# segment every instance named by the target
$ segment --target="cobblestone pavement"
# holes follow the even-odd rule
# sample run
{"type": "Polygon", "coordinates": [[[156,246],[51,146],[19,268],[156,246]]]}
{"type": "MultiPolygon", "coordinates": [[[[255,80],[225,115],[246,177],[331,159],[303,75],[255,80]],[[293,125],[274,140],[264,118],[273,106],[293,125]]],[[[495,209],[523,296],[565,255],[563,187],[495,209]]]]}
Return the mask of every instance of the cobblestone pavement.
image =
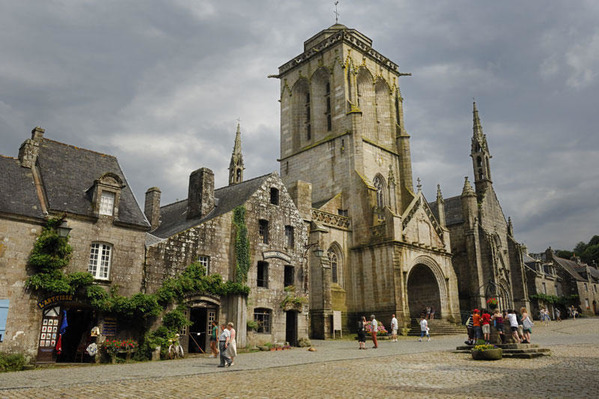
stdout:
{"type": "Polygon", "coordinates": [[[240,354],[232,368],[220,369],[216,367],[218,359],[199,357],[182,360],[113,365],[43,369],[21,372],[0,374],[0,398],[77,398],[107,396],[114,398],[142,397],[147,398],[195,397],[218,398],[326,398],[333,397],[356,398],[360,397],[445,398],[590,398],[599,396],[599,319],[583,319],[552,324],[547,328],[537,323],[533,332],[533,341],[551,349],[552,356],[535,359],[505,359],[494,362],[476,362],[467,354],[457,354],[450,352],[465,339],[461,336],[436,337],[430,342],[419,342],[410,337],[396,343],[382,341],[378,350],[359,351],[354,341],[315,341],[316,353],[298,348],[286,351],[240,354]]]}

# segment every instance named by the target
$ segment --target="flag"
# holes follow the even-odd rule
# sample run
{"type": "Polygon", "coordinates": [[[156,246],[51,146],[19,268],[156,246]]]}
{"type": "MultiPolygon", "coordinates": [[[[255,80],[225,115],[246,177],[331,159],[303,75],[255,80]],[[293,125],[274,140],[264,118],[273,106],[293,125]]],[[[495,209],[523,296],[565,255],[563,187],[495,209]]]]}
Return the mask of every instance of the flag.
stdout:
{"type": "Polygon", "coordinates": [[[65,310],[63,310],[63,317],[62,322],[59,333],[62,335],[65,333],[68,326],[67,315],[67,311],[65,310]]]}

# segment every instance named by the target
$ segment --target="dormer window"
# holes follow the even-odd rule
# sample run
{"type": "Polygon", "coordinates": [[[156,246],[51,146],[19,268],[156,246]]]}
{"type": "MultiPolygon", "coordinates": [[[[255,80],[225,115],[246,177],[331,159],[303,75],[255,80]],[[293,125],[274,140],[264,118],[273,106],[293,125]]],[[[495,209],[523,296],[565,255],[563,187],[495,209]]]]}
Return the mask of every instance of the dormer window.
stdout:
{"type": "Polygon", "coordinates": [[[113,216],[114,210],[115,196],[117,195],[113,192],[102,191],[100,199],[100,203],[99,214],[104,215],[113,216]]]}
{"type": "Polygon", "coordinates": [[[98,179],[94,181],[94,185],[87,191],[90,193],[95,216],[101,216],[118,217],[118,213],[121,191],[124,186],[122,180],[118,175],[109,172],[104,174],[98,179]]]}

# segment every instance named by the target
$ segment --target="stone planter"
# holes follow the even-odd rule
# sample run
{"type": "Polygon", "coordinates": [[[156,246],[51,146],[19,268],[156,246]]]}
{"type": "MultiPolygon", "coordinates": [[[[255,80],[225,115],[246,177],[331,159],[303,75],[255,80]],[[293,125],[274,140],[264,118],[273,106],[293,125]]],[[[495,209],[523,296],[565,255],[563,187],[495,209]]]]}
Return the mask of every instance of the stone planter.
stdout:
{"type": "Polygon", "coordinates": [[[483,351],[476,350],[472,350],[471,353],[473,359],[476,360],[498,360],[502,359],[502,351],[501,347],[496,349],[487,349],[483,351]]]}

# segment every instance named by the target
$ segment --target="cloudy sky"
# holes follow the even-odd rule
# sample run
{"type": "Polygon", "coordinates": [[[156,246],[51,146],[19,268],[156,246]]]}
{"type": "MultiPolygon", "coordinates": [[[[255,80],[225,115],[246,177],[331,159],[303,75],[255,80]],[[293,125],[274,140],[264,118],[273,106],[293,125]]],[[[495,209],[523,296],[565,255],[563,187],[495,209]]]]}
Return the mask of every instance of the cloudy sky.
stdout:
{"type": "MultiPolygon", "coordinates": [[[[215,171],[217,187],[225,185],[237,120],[241,120],[247,178],[278,170],[279,136],[279,81],[266,76],[277,72],[279,66],[303,51],[303,41],[335,22],[333,1],[293,0],[212,1],[208,0],[87,0],[7,1],[0,2],[0,154],[14,156],[34,126],[44,127],[48,138],[117,156],[142,207],[145,189],[156,185],[163,191],[163,204],[186,197],[189,172],[205,165],[215,171]]],[[[476,100],[490,148],[493,180],[505,214],[512,217],[517,239],[527,244],[531,253],[548,247],[567,249],[599,232],[599,139],[596,131],[599,120],[599,1],[506,0],[502,1],[460,0],[440,1],[374,0],[340,0],[338,21],[371,37],[374,48],[414,75],[400,80],[407,130],[411,137],[414,179],[421,177],[425,196],[433,201],[438,182],[446,198],[461,194],[464,176],[473,174],[469,155],[472,130],[472,98],[476,100]]]]}

